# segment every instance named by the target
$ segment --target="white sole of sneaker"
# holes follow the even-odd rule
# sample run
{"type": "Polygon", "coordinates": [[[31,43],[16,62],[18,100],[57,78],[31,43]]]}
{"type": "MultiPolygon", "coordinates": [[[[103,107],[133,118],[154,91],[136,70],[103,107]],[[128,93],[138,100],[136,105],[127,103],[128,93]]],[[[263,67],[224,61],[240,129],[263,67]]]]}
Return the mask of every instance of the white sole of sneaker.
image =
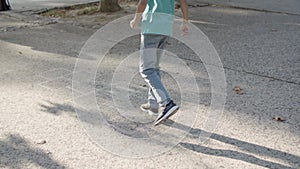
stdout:
{"type": "Polygon", "coordinates": [[[148,114],[152,116],[157,116],[158,114],[159,113],[155,113],[149,110],[148,109],[148,114]]]}
{"type": "Polygon", "coordinates": [[[179,107],[177,106],[172,107],[162,118],[161,118],[157,121],[154,122],[154,126],[156,126],[162,123],[163,121],[167,119],[173,115],[178,111],[179,107]]]}

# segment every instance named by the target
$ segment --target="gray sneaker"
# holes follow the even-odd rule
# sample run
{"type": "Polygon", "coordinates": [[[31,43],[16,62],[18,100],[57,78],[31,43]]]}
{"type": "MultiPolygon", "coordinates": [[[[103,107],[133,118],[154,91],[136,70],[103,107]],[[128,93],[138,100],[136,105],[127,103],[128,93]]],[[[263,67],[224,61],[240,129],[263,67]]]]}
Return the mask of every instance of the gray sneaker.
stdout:
{"type": "Polygon", "coordinates": [[[157,115],[158,113],[158,108],[152,107],[151,106],[149,103],[144,103],[146,104],[142,104],[140,107],[141,110],[145,112],[148,112],[149,115],[157,115]]]}

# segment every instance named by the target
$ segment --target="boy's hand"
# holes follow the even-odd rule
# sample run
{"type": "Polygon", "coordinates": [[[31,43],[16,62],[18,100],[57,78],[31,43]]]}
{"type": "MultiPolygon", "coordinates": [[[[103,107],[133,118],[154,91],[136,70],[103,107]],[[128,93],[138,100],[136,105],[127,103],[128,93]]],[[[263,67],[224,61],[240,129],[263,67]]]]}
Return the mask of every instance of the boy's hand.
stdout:
{"type": "Polygon", "coordinates": [[[148,3],[148,0],[139,0],[137,7],[136,12],[134,19],[130,22],[130,27],[133,29],[137,28],[137,26],[138,26],[140,22],[142,17],[142,13],[143,13],[148,3]]]}
{"type": "Polygon", "coordinates": [[[189,26],[188,17],[189,19],[188,14],[188,5],[187,0],[180,0],[181,8],[183,16],[183,22],[180,29],[181,29],[183,36],[188,34],[189,32],[189,26]]]}
{"type": "Polygon", "coordinates": [[[139,24],[139,20],[135,19],[134,18],[131,22],[130,20],[130,27],[133,29],[137,28],[138,24],[139,24]]]}
{"type": "Polygon", "coordinates": [[[181,27],[180,28],[183,36],[187,35],[189,32],[189,22],[187,21],[183,21],[181,27]]]}

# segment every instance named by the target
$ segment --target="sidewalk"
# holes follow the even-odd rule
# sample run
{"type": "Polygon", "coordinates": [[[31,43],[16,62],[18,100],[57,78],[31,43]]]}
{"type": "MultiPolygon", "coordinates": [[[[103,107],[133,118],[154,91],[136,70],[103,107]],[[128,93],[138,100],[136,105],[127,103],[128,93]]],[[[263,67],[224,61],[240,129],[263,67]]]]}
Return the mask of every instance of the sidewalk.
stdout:
{"type": "Polygon", "coordinates": [[[87,3],[92,2],[96,2],[96,0],[63,0],[65,1],[59,0],[46,0],[48,1],[42,0],[9,0],[13,10],[21,11],[28,10],[34,10],[47,9],[57,7],[69,6],[71,5],[87,3]]]}
{"type": "Polygon", "coordinates": [[[267,11],[277,12],[291,14],[300,15],[300,10],[299,5],[300,7],[300,1],[296,0],[287,0],[283,1],[279,0],[190,0],[191,3],[204,3],[213,4],[224,5],[228,6],[244,8],[249,9],[254,9],[258,10],[267,11]]]}
{"type": "MultiPolygon", "coordinates": [[[[177,54],[191,69],[195,75],[200,91],[200,101],[196,103],[202,106],[199,116],[184,140],[171,150],[161,155],[150,158],[135,159],[117,156],[105,150],[96,144],[97,142],[87,135],[82,123],[94,126],[93,119],[78,120],[73,103],[72,86],[73,72],[78,55],[83,45],[97,29],[91,26],[85,27],[73,21],[59,20],[51,20],[30,15],[23,16],[19,13],[15,14],[11,13],[0,14],[0,110],[1,114],[0,123],[0,168],[124,168],[205,168],[211,169],[226,168],[245,168],[249,169],[274,168],[281,168],[295,169],[300,167],[300,126],[299,103],[300,97],[299,56],[299,34],[300,16],[220,7],[207,6],[207,7],[190,7],[191,15],[194,24],[206,34],[217,50],[225,70],[227,83],[227,100],[224,111],[218,126],[206,144],[199,143],[198,137],[201,132],[206,132],[203,127],[211,99],[211,86],[205,65],[187,48],[172,39],[167,49],[177,54]],[[239,95],[232,89],[236,86],[240,86],[244,93],[239,95]],[[286,118],[284,122],[274,121],[275,116],[286,118]]],[[[112,103],[109,94],[110,85],[106,82],[110,81],[117,65],[130,53],[137,50],[139,42],[138,37],[131,37],[118,44],[99,67],[95,81],[96,102],[100,105],[106,105],[102,102],[112,103]]],[[[125,133],[135,132],[144,134],[144,128],[118,117],[117,111],[111,111],[110,106],[102,106],[103,114],[125,133]]],[[[132,80],[130,96],[133,105],[139,105],[147,89],[138,75],[132,80]]],[[[177,89],[173,79],[166,74],[165,81],[171,85],[167,87],[177,89]]],[[[182,130],[188,127],[178,123],[175,130],[182,130]]],[[[163,132],[169,127],[161,125],[157,130],[163,132]]],[[[171,94],[180,99],[178,90],[174,90],[171,94]]]]}

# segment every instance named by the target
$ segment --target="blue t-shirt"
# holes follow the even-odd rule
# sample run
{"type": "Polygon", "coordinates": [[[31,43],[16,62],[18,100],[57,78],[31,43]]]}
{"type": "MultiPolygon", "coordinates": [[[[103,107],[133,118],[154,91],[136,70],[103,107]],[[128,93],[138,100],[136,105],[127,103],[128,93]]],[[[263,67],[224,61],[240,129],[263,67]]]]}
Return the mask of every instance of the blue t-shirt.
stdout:
{"type": "Polygon", "coordinates": [[[159,34],[164,35],[171,36],[172,34],[174,19],[174,0],[148,0],[148,3],[146,8],[143,14],[142,21],[142,34],[159,34]]]}

